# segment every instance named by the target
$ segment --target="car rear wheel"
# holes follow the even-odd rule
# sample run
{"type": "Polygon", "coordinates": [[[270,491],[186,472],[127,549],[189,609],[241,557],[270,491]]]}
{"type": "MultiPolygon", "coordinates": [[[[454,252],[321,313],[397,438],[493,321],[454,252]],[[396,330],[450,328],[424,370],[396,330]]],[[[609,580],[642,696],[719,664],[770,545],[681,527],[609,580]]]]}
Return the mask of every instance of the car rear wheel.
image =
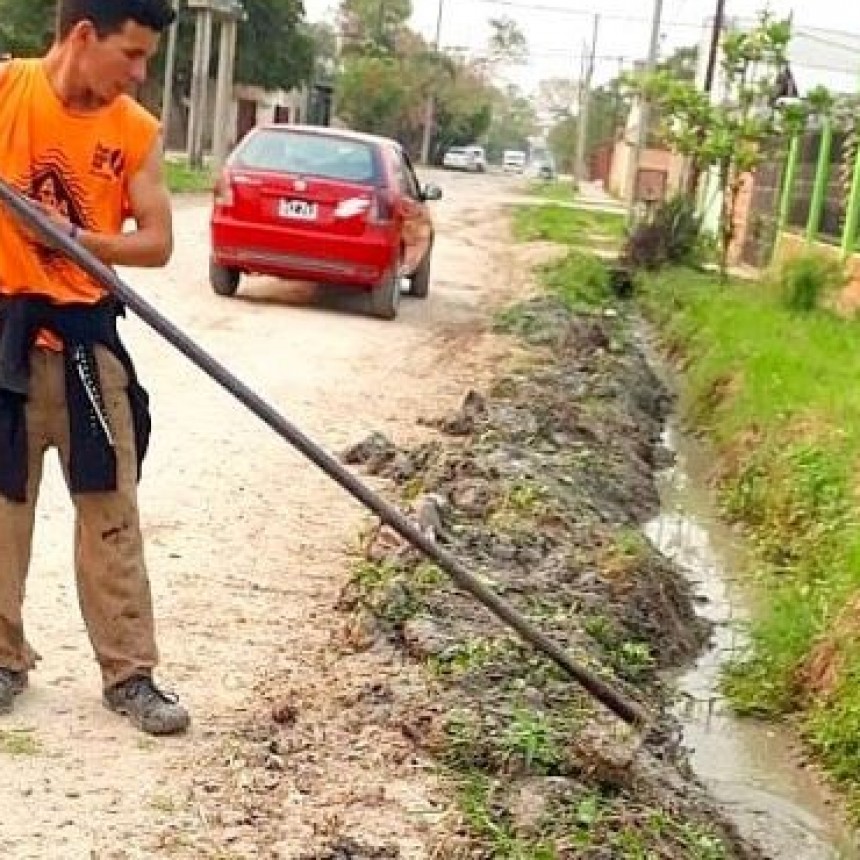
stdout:
{"type": "Polygon", "coordinates": [[[409,295],[415,298],[422,299],[427,298],[429,291],[431,268],[432,250],[432,246],[428,248],[424,257],[415,272],[410,278],[410,284],[409,295]]]}
{"type": "Polygon", "coordinates": [[[210,282],[213,289],[216,294],[229,297],[235,295],[239,287],[241,272],[237,269],[222,266],[213,259],[210,259],[210,282]]]}
{"type": "Polygon", "coordinates": [[[399,261],[385,277],[381,283],[374,287],[370,295],[371,311],[373,315],[382,319],[391,320],[395,319],[399,310],[401,290],[400,275],[400,266],[399,261]]]}

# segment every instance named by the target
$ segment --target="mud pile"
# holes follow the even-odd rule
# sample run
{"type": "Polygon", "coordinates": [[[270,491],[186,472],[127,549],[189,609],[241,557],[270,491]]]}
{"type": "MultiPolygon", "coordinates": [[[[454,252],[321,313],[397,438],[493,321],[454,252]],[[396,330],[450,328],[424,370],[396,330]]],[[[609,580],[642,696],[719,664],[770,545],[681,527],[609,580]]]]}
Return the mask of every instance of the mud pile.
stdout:
{"type": "Polygon", "coordinates": [[[667,463],[660,436],[671,399],[636,346],[629,320],[615,314],[574,315],[553,298],[541,298],[506,315],[529,347],[519,368],[504,375],[486,395],[469,391],[458,413],[430,422],[440,431],[434,442],[405,451],[377,434],[343,453],[344,461],[389,480],[397,499],[423,527],[584,664],[608,678],[649,709],[655,720],[646,739],[631,734],[543,658],[536,655],[385,526],[373,528],[363,538],[363,557],[339,604],[348,617],[346,638],[358,650],[390,645],[427,667],[427,690],[397,697],[391,711],[414,748],[441,763],[461,814],[437,834],[436,857],[737,858],[761,856],[737,837],[689,774],[668,707],[671,693],[663,678],[699,653],[708,636],[684,577],[645,540],[641,527],[659,510],[654,474],[667,463]]]}

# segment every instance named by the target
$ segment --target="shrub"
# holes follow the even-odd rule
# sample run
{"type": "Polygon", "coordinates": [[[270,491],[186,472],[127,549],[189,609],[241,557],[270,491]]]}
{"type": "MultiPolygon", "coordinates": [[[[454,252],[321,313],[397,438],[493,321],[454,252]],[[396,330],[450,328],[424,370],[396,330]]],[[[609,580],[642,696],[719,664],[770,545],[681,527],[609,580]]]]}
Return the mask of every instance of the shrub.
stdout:
{"type": "Polygon", "coordinates": [[[639,224],[630,234],[622,254],[623,263],[633,268],[654,271],[668,265],[699,265],[704,257],[704,241],[702,237],[702,222],[696,211],[694,202],[687,196],[679,195],[657,206],[650,220],[639,224]]]}
{"type": "Polygon", "coordinates": [[[809,312],[819,307],[823,298],[844,286],[846,282],[845,273],[840,263],[835,259],[822,253],[808,252],[789,260],[782,265],[777,277],[777,284],[783,304],[794,312],[809,312]]]}

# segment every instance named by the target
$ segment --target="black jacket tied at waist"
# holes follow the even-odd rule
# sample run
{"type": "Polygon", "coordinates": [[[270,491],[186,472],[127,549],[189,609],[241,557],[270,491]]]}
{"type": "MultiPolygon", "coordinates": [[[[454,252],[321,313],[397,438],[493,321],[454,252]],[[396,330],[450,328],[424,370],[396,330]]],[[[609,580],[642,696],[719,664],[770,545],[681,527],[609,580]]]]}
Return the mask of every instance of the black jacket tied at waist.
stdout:
{"type": "Polygon", "coordinates": [[[94,349],[98,343],[114,354],[126,369],[129,381],[128,390],[137,452],[138,478],[148,446],[151,427],[148,395],[139,383],[130,357],[119,337],[116,325],[117,316],[124,313],[123,307],[112,297],[95,304],[58,305],[42,296],[0,297],[0,495],[19,503],[27,502],[28,460],[26,414],[25,406],[29,392],[31,351],[41,330],[48,330],[63,340],[70,440],[69,483],[72,494],[115,491],[117,484],[116,455],[109,427],[104,426],[104,413],[94,349]]]}

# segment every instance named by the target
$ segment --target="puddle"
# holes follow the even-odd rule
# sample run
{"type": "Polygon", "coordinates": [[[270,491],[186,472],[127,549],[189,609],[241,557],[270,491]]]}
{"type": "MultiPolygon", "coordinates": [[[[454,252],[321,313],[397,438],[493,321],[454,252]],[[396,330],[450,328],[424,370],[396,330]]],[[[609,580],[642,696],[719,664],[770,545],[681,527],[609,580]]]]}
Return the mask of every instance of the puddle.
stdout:
{"type": "Polygon", "coordinates": [[[776,726],[734,717],[720,695],[718,683],[721,666],[743,642],[737,623],[744,619],[748,599],[731,575],[746,568],[743,549],[735,533],[721,522],[706,486],[709,462],[702,446],[670,428],[664,441],[677,455],[676,465],[660,477],[662,514],[645,528],[650,541],[685,570],[702,600],[700,612],[715,624],[711,648],[678,682],[681,698],[678,710],[693,768],[720,801],[743,834],[757,842],[771,857],[798,860],[860,860],[860,844],[828,802],[828,794],[809,772],[796,762],[794,737],[776,726]]]}

